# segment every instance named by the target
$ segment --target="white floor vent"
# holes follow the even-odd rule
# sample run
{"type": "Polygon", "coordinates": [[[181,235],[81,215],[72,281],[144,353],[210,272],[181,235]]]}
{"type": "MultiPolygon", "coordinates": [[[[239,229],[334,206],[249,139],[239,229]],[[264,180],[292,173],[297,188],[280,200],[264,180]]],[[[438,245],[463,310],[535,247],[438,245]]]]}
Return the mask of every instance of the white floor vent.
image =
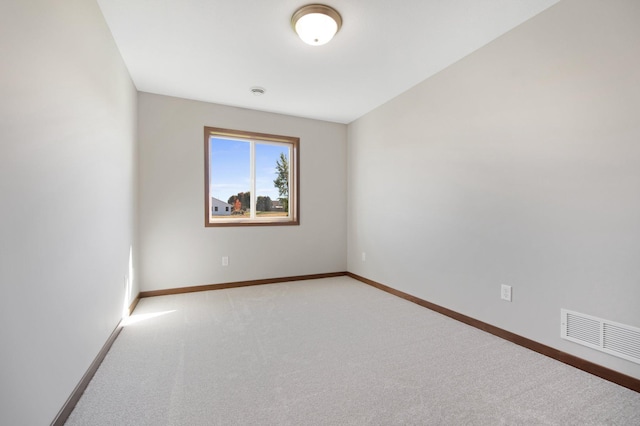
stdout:
{"type": "Polygon", "coordinates": [[[568,340],[590,347],[627,360],[640,364],[640,329],[638,328],[563,309],[561,309],[561,337],[568,340]]]}

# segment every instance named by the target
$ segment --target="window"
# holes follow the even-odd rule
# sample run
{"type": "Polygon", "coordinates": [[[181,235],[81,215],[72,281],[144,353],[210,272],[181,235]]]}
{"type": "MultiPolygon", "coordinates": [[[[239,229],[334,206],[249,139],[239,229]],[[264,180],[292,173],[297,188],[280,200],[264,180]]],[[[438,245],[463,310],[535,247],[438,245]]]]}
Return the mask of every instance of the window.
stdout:
{"type": "Polygon", "coordinates": [[[205,155],[205,226],[210,227],[220,226],[291,225],[299,225],[299,138],[208,127],[204,127],[205,155]]]}

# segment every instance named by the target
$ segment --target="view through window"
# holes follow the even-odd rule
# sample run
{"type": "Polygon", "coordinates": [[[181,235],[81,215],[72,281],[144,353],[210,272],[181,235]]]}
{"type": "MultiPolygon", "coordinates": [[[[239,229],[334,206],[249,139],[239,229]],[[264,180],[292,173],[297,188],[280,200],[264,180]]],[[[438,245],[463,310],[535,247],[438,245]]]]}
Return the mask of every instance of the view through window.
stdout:
{"type": "Polygon", "coordinates": [[[208,127],[205,128],[205,226],[280,225],[298,225],[298,172],[299,138],[208,127]]]}

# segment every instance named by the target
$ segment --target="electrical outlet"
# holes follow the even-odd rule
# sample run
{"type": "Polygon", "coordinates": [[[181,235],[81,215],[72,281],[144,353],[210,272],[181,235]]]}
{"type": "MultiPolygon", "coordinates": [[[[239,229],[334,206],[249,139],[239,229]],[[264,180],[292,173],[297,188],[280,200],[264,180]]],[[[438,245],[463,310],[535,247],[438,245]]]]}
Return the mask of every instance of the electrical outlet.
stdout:
{"type": "Polygon", "coordinates": [[[501,299],[504,300],[511,302],[512,300],[512,287],[508,285],[501,285],[501,299]]]}
{"type": "Polygon", "coordinates": [[[229,257],[227,256],[223,256],[222,259],[222,266],[228,266],[229,264],[229,257]]]}
{"type": "Polygon", "coordinates": [[[366,253],[364,252],[362,252],[361,259],[362,257],[362,262],[365,262],[366,260],[366,253]]]}

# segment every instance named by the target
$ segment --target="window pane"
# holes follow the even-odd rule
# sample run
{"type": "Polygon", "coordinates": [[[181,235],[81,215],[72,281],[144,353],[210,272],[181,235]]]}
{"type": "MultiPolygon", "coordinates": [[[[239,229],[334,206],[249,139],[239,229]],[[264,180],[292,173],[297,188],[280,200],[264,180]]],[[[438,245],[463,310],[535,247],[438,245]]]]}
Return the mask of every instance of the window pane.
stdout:
{"type": "Polygon", "coordinates": [[[250,142],[219,137],[209,137],[209,149],[210,179],[209,186],[211,219],[227,219],[231,217],[248,218],[250,209],[250,142]]]}
{"type": "Polygon", "coordinates": [[[256,190],[257,194],[256,207],[256,217],[284,217],[288,216],[289,194],[289,181],[290,175],[289,171],[290,157],[289,146],[281,144],[257,142],[255,147],[256,181],[256,190]]]}

